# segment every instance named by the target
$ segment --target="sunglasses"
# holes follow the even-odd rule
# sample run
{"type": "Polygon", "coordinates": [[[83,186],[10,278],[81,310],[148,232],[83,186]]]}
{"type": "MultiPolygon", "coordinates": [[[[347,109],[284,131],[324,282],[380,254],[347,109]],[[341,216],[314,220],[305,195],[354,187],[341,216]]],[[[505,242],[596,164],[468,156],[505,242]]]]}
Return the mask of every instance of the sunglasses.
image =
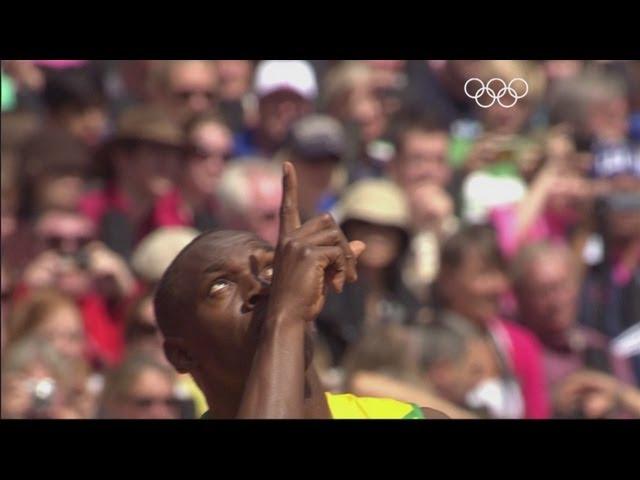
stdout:
{"type": "Polygon", "coordinates": [[[73,242],[79,249],[84,247],[93,240],[93,237],[87,236],[64,236],[52,235],[50,236],[46,236],[44,240],[47,246],[55,250],[62,250],[65,243],[69,242],[73,242]]]}
{"type": "Polygon", "coordinates": [[[173,409],[180,409],[180,400],[174,397],[159,398],[147,397],[130,397],[129,402],[133,405],[139,408],[150,408],[157,405],[161,405],[173,409]]]}
{"type": "Polygon", "coordinates": [[[208,101],[213,102],[216,98],[216,94],[214,91],[210,90],[186,89],[178,90],[173,93],[175,97],[182,101],[187,101],[196,96],[201,96],[205,97],[208,101]]]}
{"type": "Polygon", "coordinates": [[[224,162],[228,162],[232,157],[231,152],[227,151],[212,150],[208,150],[194,145],[193,150],[195,154],[198,158],[203,159],[212,157],[221,158],[224,162]]]}

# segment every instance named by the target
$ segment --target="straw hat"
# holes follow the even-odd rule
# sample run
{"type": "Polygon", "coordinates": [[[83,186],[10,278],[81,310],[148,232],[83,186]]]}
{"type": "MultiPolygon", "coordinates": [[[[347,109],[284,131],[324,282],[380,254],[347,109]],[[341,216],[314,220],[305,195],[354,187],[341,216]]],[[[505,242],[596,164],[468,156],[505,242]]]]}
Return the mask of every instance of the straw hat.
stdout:
{"type": "Polygon", "coordinates": [[[347,188],[334,213],[338,223],[343,224],[350,220],[360,220],[378,225],[396,227],[405,231],[409,229],[410,216],[406,198],[404,193],[395,183],[385,179],[364,179],[356,182],[347,188]]]}
{"type": "Polygon", "coordinates": [[[197,230],[186,227],[164,227],[156,230],[146,236],[136,248],[133,253],[131,262],[134,272],[145,281],[151,283],[159,281],[167,268],[184,247],[188,245],[199,233],[197,230]]]}
{"type": "Polygon", "coordinates": [[[182,148],[185,144],[183,133],[179,126],[161,110],[156,107],[144,105],[133,107],[123,112],[119,118],[117,123],[115,132],[110,141],[110,142],[131,141],[143,141],[150,142],[177,148],[182,148]]]}
{"type": "Polygon", "coordinates": [[[100,177],[108,177],[112,168],[111,157],[115,147],[123,145],[142,142],[180,151],[187,151],[188,143],[180,126],[169,117],[165,112],[154,106],[143,105],[129,108],[119,115],[114,133],[100,145],[95,154],[94,174],[100,177]]]}

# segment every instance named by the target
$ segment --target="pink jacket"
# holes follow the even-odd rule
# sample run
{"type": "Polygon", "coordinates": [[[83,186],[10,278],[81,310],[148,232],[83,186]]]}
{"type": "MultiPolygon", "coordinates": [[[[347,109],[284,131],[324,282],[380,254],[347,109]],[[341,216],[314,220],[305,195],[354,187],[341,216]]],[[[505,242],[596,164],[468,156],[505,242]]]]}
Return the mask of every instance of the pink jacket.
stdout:
{"type": "Polygon", "coordinates": [[[547,390],[545,378],[542,351],[541,346],[536,338],[528,329],[513,322],[500,319],[495,319],[490,328],[510,366],[521,388],[525,405],[525,418],[532,419],[541,419],[550,418],[549,396],[547,390]]]}

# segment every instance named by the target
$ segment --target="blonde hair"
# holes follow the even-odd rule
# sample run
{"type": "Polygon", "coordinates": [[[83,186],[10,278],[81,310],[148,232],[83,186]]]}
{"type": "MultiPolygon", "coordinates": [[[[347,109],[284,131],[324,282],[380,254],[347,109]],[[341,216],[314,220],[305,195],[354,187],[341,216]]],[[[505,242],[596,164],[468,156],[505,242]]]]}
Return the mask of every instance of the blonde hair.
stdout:
{"type": "Polygon", "coordinates": [[[209,67],[215,71],[217,76],[217,65],[215,61],[209,60],[159,60],[152,63],[149,76],[149,90],[155,94],[166,91],[169,85],[169,81],[172,69],[183,64],[192,63],[200,63],[209,67]]]}
{"type": "Polygon", "coordinates": [[[51,313],[63,308],[68,308],[74,310],[80,318],[80,313],[75,303],[68,297],[54,290],[41,290],[34,293],[27,298],[18,303],[13,311],[7,326],[8,344],[12,344],[24,338],[29,336],[43,323],[47,320],[51,313]]]}
{"type": "Polygon", "coordinates": [[[360,61],[344,61],[330,69],[324,80],[324,89],[323,104],[326,110],[333,111],[337,109],[344,104],[344,100],[356,86],[364,84],[370,84],[373,80],[373,69],[368,65],[360,61]]]}
{"type": "MultiPolygon", "coordinates": [[[[506,60],[490,60],[483,63],[481,76],[485,82],[493,78],[500,78],[508,85],[511,80],[517,78],[522,78],[528,83],[528,92],[526,98],[529,102],[534,103],[538,102],[544,97],[546,86],[546,81],[544,73],[540,65],[534,61],[506,60]]],[[[514,82],[513,88],[519,88],[516,82],[514,82]]],[[[524,92],[517,92],[521,94],[524,92]]]]}
{"type": "Polygon", "coordinates": [[[228,218],[237,215],[244,215],[250,206],[250,195],[247,193],[251,191],[250,179],[254,175],[263,175],[271,177],[277,182],[280,182],[281,172],[281,168],[275,163],[265,158],[257,157],[246,157],[233,160],[226,168],[220,180],[216,194],[221,206],[223,217],[228,218]]]}
{"type": "Polygon", "coordinates": [[[175,384],[177,377],[177,373],[168,365],[161,363],[142,349],[135,349],[128,353],[121,363],[107,374],[100,402],[102,411],[109,416],[109,410],[111,406],[120,402],[122,398],[128,394],[130,390],[142,373],[148,370],[153,370],[165,377],[170,383],[175,384]]]}

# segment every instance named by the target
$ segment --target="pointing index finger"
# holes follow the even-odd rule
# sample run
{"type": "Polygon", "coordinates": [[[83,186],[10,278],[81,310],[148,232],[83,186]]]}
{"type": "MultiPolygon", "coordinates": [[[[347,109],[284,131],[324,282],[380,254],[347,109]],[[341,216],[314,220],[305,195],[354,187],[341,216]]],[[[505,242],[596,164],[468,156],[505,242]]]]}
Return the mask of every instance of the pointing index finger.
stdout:
{"type": "Polygon", "coordinates": [[[280,211],[280,226],[279,235],[282,237],[287,234],[300,227],[300,219],[298,207],[298,187],[296,171],[293,165],[289,162],[283,162],[283,186],[282,199],[280,211]]]}

